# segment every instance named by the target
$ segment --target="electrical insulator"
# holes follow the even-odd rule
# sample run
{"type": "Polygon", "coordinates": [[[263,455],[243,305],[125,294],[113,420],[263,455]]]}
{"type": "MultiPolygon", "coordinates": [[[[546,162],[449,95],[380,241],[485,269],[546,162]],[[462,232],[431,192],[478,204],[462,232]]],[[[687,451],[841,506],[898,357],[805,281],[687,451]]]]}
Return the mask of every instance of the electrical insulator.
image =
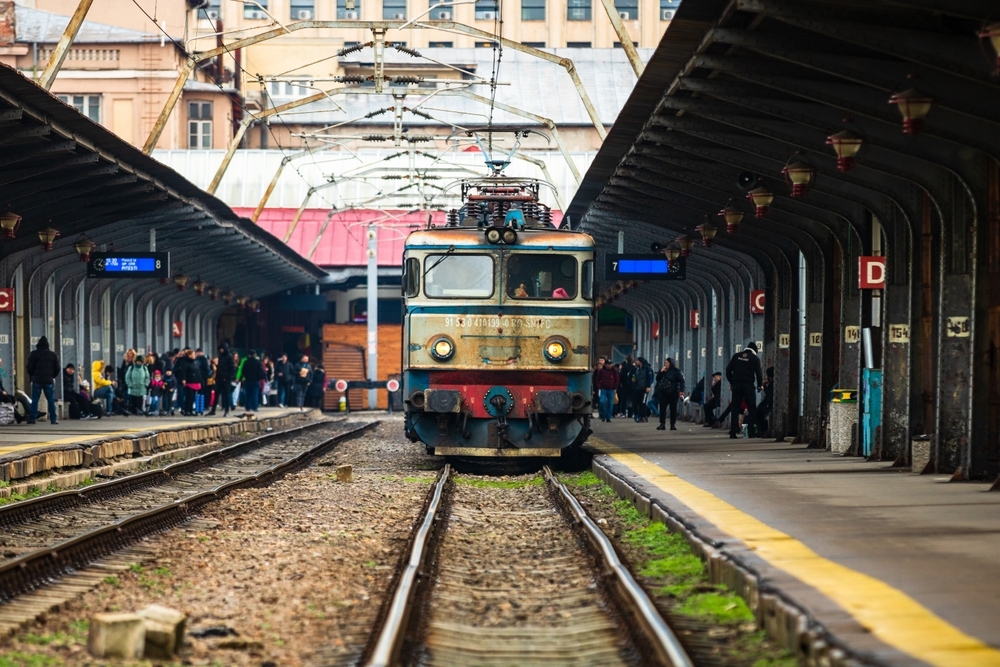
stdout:
{"type": "Polygon", "coordinates": [[[459,213],[457,209],[452,209],[447,212],[447,226],[452,227],[458,226],[459,222],[459,213]]]}

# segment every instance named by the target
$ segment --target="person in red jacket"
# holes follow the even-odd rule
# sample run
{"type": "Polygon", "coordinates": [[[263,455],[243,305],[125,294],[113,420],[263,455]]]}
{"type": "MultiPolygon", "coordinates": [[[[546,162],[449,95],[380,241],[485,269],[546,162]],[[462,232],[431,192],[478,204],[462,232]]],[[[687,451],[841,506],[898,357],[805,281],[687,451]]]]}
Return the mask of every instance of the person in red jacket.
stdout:
{"type": "Polygon", "coordinates": [[[594,382],[599,391],[599,416],[601,421],[610,422],[614,406],[614,395],[620,384],[619,373],[607,361],[605,357],[599,357],[598,365],[594,373],[594,382]]]}

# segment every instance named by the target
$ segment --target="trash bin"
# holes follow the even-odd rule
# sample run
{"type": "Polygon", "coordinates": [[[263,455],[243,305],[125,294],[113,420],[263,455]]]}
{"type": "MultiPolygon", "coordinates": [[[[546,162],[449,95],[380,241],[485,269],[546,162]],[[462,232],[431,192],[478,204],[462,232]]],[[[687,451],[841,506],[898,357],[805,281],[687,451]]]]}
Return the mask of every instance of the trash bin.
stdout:
{"type": "Polygon", "coordinates": [[[828,440],[831,452],[842,456],[847,454],[850,450],[857,430],[858,402],[856,389],[846,389],[838,388],[831,390],[828,432],[828,440]]]}

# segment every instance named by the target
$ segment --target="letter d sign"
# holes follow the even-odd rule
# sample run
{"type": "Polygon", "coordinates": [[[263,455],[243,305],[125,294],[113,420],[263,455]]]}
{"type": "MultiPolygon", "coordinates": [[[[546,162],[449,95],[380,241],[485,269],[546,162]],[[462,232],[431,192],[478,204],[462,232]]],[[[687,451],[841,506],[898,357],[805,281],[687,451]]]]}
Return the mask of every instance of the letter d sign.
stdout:
{"type": "Polygon", "coordinates": [[[861,256],[859,259],[859,289],[885,289],[886,258],[879,256],[861,256]]]}

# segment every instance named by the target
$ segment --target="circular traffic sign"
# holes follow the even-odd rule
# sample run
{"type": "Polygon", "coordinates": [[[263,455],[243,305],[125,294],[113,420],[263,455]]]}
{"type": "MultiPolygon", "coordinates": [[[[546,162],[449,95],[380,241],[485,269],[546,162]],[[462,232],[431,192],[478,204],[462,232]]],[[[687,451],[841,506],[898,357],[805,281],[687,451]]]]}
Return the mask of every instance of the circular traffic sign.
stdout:
{"type": "Polygon", "coordinates": [[[348,384],[346,380],[341,379],[336,381],[335,385],[335,389],[339,392],[344,392],[348,389],[348,384]]]}
{"type": "Polygon", "coordinates": [[[389,392],[395,392],[400,389],[400,385],[399,380],[391,379],[387,381],[386,387],[389,392]]]}

